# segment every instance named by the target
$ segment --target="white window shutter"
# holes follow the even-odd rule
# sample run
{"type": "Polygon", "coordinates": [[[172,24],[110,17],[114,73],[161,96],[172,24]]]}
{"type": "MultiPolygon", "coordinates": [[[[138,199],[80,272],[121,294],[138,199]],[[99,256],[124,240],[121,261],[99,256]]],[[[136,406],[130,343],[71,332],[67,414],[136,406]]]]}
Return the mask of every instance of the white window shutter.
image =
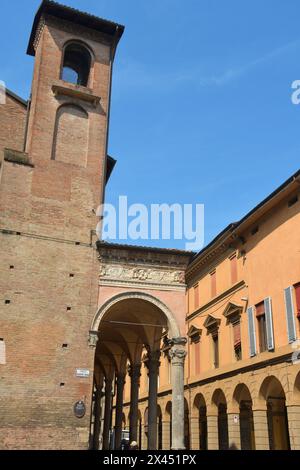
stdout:
{"type": "Polygon", "coordinates": [[[254,307],[250,307],[247,309],[248,319],[248,325],[249,339],[250,353],[250,357],[252,357],[256,355],[257,354],[256,341],[255,325],[254,320],[254,307]]]}
{"type": "Polygon", "coordinates": [[[267,341],[268,350],[274,350],[274,341],[273,322],[272,307],[271,298],[269,297],[264,300],[264,305],[266,321],[267,341]]]}
{"type": "Polygon", "coordinates": [[[288,338],[289,344],[297,339],[295,323],[295,315],[293,301],[293,287],[289,287],[285,289],[284,288],[285,304],[286,315],[287,325],[288,338]]]}

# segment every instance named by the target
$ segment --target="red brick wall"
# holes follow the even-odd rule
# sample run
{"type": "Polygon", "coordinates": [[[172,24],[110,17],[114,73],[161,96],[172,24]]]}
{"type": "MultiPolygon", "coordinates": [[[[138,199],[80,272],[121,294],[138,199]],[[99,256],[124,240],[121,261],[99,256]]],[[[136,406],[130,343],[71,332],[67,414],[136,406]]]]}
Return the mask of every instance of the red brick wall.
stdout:
{"type": "Polygon", "coordinates": [[[21,151],[23,151],[26,120],[27,111],[25,106],[7,94],[6,97],[6,104],[0,104],[0,154],[2,154],[2,150],[6,147],[21,151]]]}
{"type": "MultiPolygon", "coordinates": [[[[108,45],[90,32],[76,30],[71,26],[51,22],[44,28],[37,50],[32,92],[32,98],[27,145],[27,150],[35,168],[5,161],[0,179],[0,330],[6,346],[6,365],[0,365],[0,448],[11,449],[29,448],[40,449],[88,449],[94,357],[94,350],[88,346],[89,331],[97,308],[98,284],[98,260],[91,238],[91,231],[96,228],[97,220],[94,212],[101,200],[104,170],[110,72],[108,45]],[[55,98],[51,84],[58,81],[63,44],[70,38],[86,40],[95,53],[95,62],[93,66],[93,93],[101,97],[101,104],[96,107],[80,102],[89,115],[89,136],[86,166],[77,166],[72,159],[72,139],[67,147],[64,162],[51,160],[55,119],[57,110],[62,103],[69,102],[69,97],[55,98]],[[86,400],[87,414],[83,419],[75,418],[73,410],[74,403],[81,399],[86,400]],[[81,379],[76,377],[75,368],[90,368],[90,379],[81,379]]],[[[24,130],[24,110],[13,103],[0,110],[8,116],[4,134],[0,144],[22,150],[21,134],[24,130]],[[16,128],[9,127],[9,122],[14,122],[16,128]]],[[[78,102],[74,97],[71,102],[78,102]]]]}

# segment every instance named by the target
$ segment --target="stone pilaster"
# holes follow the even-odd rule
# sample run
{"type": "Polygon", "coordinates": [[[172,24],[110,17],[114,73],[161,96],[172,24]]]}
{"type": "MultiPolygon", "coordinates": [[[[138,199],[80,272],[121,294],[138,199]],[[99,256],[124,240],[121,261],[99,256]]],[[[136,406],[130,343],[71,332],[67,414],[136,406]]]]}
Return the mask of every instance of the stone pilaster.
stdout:
{"type": "Polygon", "coordinates": [[[199,450],[200,448],[200,441],[199,422],[199,416],[192,416],[190,419],[190,444],[191,450],[199,450]]]}
{"type": "Polygon", "coordinates": [[[233,413],[231,412],[227,414],[228,418],[228,430],[229,446],[229,450],[240,450],[241,448],[240,426],[240,424],[239,413],[233,413]]]}
{"type": "Polygon", "coordinates": [[[287,407],[288,425],[289,429],[289,433],[291,450],[300,450],[300,405],[291,405],[287,407]]]}
{"type": "Polygon", "coordinates": [[[162,450],[169,450],[171,449],[170,434],[171,436],[170,428],[171,424],[170,421],[163,421],[162,424],[162,450]]]}
{"type": "Polygon", "coordinates": [[[141,450],[147,450],[148,448],[148,439],[146,433],[146,428],[144,424],[142,426],[142,433],[141,440],[142,446],[141,450]]]}
{"type": "Polygon", "coordinates": [[[218,450],[219,448],[218,433],[218,416],[215,414],[208,414],[207,417],[207,444],[208,450],[218,450]]]}
{"type": "Polygon", "coordinates": [[[264,410],[253,410],[254,431],[255,437],[256,450],[269,450],[269,436],[268,427],[267,412],[264,408],[264,410]]]}

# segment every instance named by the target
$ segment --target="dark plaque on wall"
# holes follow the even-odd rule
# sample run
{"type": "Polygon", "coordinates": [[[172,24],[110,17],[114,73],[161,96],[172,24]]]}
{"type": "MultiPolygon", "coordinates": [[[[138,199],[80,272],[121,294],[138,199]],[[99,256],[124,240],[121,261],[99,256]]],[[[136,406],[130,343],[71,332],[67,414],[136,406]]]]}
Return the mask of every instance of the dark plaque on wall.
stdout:
{"type": "Polygon", "coordinates": [[[84,402],[83,401],[79,401],[75,403],[74,408],[74,413],[77,418],[83,418],[86,412],[86,407],[84,402]]]}

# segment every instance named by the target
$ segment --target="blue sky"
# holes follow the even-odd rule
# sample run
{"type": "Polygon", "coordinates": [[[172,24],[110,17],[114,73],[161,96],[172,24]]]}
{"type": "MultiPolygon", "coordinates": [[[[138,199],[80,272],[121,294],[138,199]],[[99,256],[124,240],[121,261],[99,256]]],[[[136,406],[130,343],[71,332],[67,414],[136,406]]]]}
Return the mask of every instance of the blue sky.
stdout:
{"type": "MultiPolygon", "coordinates": [[[[229,223],[238,220],[300,167],[300,107],[291,103],[291,83],[300,77],[300,0],[160,0],[66,0],[62,3],[125,24],[126,30],[119,46],[115,62],[109,152],[119,161],[107,188],[107,202],[116,202],[119,195],[127,195],[130,203],[205,203],[205,244],[229,223]]],[[[1,0],[0,30],[1,50],[0,80],[4,80],[8,87],[26,99],[29,94],[34,59],[25,55],[33,17],[40,0],[1,0]]],[[[156,241],[148,244],[184,248],[181,241],[156,241]]]]}

